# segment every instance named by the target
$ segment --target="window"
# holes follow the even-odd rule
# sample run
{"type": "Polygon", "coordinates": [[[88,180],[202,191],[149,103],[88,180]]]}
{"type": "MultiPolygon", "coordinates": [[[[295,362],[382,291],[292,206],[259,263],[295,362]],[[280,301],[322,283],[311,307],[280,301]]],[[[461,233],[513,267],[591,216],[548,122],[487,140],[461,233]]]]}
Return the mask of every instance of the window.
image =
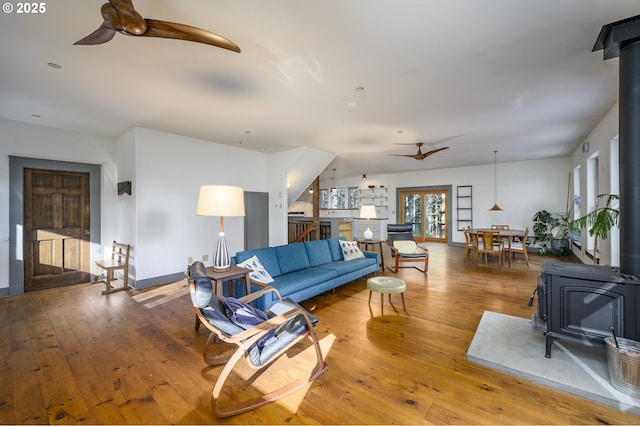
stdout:
{"type": "MultiPolygon", "coordinates": [[[[617,135],[610,143],[610,189],[609,193],[614,194],[619,194],[619,139],[617,135]]],[[[620,232],[619,227],[613,227],[609,235],[610,249],[610,265],[615,266],[620,266],[620,232]]],[[[611,207],[615,208],[619,208],[619,200],[613,200],[611,207]]]]}
{"type": "Polygon", "coordinates": [[[400,192],[400,198],[401,202],[400,207],[401,211],[400,215],[402,222],[406,224],[410,223],[414,225],[413,233],[415,240],[420,241],[447,242],[447,210],[448,206],[447,202],[448,190],[439,190],[428,190],[400,192]]]}
{"type": "Polygon", "coordinates": [[[581,205],[580,192],[581,188],[580,184],[581,174],[581,166],[577,166],[574,170],[573,175],[574,198],[573,201],[573,219],[577,219],[577,218],[581,217],[581,205]]]}
{"type": "Polygon", "coordinates": [[[336,188],[332,191],[330,191],[329,202],[330,200],[330,208],[339,209],[346,208],[346,203],[347,193],[345,188],[336,188]]]}
{"type": "MultiPolygon", "coordinates": [[[[597,152],[587,160],[587,185],[586,192],[587,196],[586,205],[587,210],[585,213],[593,211],[597,206],[597,197],[599,189],[598,172],[598,152],[597,152]]],[[[592,250],[594,243],[594,236],[591,236],[587,231],[587,242],[586,249],[588,253],[592,250]]],[[[591,255],[597,257],[597,253],[591,253],[591,255]]]]}
{"type": "MultiPolygon", "coordinates": [[[[573,174],[573,187],[574,191],[573,204],[573,214],[571,219],[576,219],[581,217],[581,200],[580,196],[581,192],[581,187],[580,183],[581,177],[581,166],[579,165],[574,169],[573,174]]],[[[581,238],[581,232],[577,231],[577,232],[573,231],[570,235],[574,245],[578,247],[582,247],[581,238]]]]}
{"type": "Polygon", "coordinates": [[[358,188],[356,187],[349,187],[347,191],[348,193],[348,204],[349,208],[358,208],[359,206],[358,188]]]}
{"type": "Polygon", "coordinates": [[[322,189],[320,190],[319,199],[319,208],[323,208],[325,209],[329,208],[329,191],[326,189],[322,189]]]}

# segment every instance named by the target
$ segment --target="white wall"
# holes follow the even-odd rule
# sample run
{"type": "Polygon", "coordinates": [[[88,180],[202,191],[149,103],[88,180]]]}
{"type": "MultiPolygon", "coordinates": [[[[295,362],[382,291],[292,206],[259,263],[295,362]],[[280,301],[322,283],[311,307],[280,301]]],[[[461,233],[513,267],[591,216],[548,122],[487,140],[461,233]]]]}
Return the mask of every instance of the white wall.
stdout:
{"type": "Polygon", "coordinates": [[[136,185],[136,165],[137,161],[135,140],[136,134],[136,129],[132,129],[117,139],[116,146],[117,182],[132,181],[132,191],[131,195],[122,195],[118,196],[117,203],[110,209],[106,209],[105,212],[112,212],[118,218],[116,232],[112,240],[106,239],[101,240],[107,251],[110,249],[110,241],[114,240],[132,245],[130,260],[129,275],[131,283],[135,283],[136,275],[136,248],[134,243],[136,232],[136,202],[138,193],[136,185]]]}
{"type": "MultiPolygon", "coordinates": [[[[195,216],[199,187],[204,184],[234,185],[243,187],[245,191],[269,192],[267,181],[267,154],[209,142],[197,139],[137,127],[135,133],[136,170],[133,185],[135,193],[135,235],[129,236],[135,245],[136,280],[144,280],[184,271],[189,256],[201,261],[203,255],[208,255],[210,259],[204,263],[211,266],[213,252],[219,230],[219,218],[195,216]]],[[[229,217],[224,219],[226,239],[231,255],[244,248],[244,223],[242,217],[229,217]]]]}
{"type": "MultiPolygon", "coordinates": [[[[571,170],[580,165],[582,170],[580,186],[581,192],[580,196],[582,200],[587,200],[587,162],[590,157],[597,153],[599,159],[598,182],[599,187],[597,193],[602,194],[610,193],[610,174],[609,166],[611,157],[610,146],[610,142],[619,134],[619,116],[618,103],[616,103],[583,141],[583,143],[589,143],[589,152],[582,152],[582,142],[571,156],[571,170]]],[[[605,265],[611,265],[611,240],[600,240],[599,247],[600,264],[605,265]]],[[[587,230],[583,230],[581,239],[583,243],[581,249],[573,248],[573,253],[586,263],[594,262],[585,254],[585,250],[592,250],[592,247],[587,247],[587,230]]],[[[581,215],[588,213],[587,209],[586,202],[582,202],[581,215]]]]}
{"type": "MultiPolygon", "coordinates": [[[[95,164],[102,165],[101,188],[102,197],[101,202],[102,207],[115,204],[116,199],[116,183],[115,140],[109,137],[76,132],[24,123],[4,119],[0,119],[0,255],[0,289],[9,287],[9,261],[12,255],[9,251],[9,156],[15,156],[40,159],[95,164]]],[[[103,214],[102,227],[102,233],[103,241],[111,241],[115,235],[116,221],[103,214]]],[[[97,247],[92,247],[92,259],[101,255],[97,247]]]]}
{"type": "MultiPolygon", "coordinates": [[[[514,228],[522,229],[533,226],[532,217],[539,209],[546,209],[553,212],[563,212],[566,208],[567,188],[569,176],[569,157],[497,164],[498,188],[497,202],[503,211],[494,212],[489,210],[493,205],[495,196],[494,164],[455,168],[420,171],[382,175],[368,175],[368,180],[364,183],[360,177],[341,178],[340,186],[365,188],[369,185],[383,185],[388,188],[389,198],[389,223],[397,223],[397,209],[396,189],[404,187],[437,186],[452,185],[452,199],[451,225],[453,242],[465,242],[463,233],[457,231],[456,219],[456,187],[462,185],[473,185],[473,227],[487,227],[494,223],[507,224],[514,228]]],[[[330,187],[330,182],[323,181],[320,188],[330,187]]]]}

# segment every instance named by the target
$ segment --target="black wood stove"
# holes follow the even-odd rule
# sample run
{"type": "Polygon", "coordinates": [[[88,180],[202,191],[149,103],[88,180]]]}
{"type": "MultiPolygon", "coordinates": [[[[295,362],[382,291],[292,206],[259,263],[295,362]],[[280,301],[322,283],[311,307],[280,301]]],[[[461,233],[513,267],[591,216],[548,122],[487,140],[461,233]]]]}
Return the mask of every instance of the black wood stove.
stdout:
{"type": "Polygon", "coordinates": [[[615,327],[616,335],[634,340],[640,340],[640,282],[636,277],[623,274],[614,267],[567,263],[543,262],[536,289],[528,304],[532,307],[536,292],[538,296],[538,308],[532,319],[532,326],[546,334],[546,357],[550,358],[553,339],[564,339],[592,346],[604,347],[604,338],[612,335],[611,326],[615,327]]]}

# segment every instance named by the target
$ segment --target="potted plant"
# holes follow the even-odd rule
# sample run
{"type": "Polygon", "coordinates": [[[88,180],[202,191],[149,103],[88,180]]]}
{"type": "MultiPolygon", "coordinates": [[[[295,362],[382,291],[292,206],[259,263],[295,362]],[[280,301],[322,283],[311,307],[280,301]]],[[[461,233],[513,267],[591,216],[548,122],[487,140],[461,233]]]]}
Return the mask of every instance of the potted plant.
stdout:
{"type": "Polygon", "coordinates": [[[541,246],[539,250],[540,254],[553,254],[559,256],[570,254],[569,232],[570,232],[569,220],[570,212],[565,214],[552,213],[546,210],[540,210],[532,217],[533,223],[534,242],[538,242],[541,246]]]}
{"type": "Polygon", "coordinates": [[[610,231],[614,226],[618,226],[619,216],[619,210],[611,206],[614,200],[619,200],[619,196],[615,194],[599,194],[597,197],[596,209],[583,216],[570,222],[570,229],[573,231],[581,231],[587,227],[590,235],[594,237],[593,253],[593,263],[597,264],[597,255],[598,243],[600,239],[606,239],[610,231]],[[606,199],[604,207],[598,207],[601,199],[606,199]]]}

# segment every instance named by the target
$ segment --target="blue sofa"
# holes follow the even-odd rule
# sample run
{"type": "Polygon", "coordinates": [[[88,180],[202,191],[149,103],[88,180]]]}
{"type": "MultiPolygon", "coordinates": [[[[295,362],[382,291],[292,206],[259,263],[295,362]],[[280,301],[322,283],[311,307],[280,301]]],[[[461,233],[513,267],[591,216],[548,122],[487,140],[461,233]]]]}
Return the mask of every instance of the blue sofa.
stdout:
{"type": "MultiPolygon", "coordinates": [[[[250,250],[237,253],[231,261],[235,264],[239,264],[255,255],[274,280],[270,285],[278,290],[283,298],[288,297],[297,302],[302,301],[364,276],[374,273],[379,270],[380,259],[378,253],[370,252],[363,252],[364,258],[345,261],[340,247],[339,240],[345,240],[344,236],[325,240],[318,240],[250,250]]],[[[254,302],[254,306],[266,310],[277,301],[272,291],[254,302]]],[[[256,290],[266,285],[252,280],[252,288],[256,290]]]]}

